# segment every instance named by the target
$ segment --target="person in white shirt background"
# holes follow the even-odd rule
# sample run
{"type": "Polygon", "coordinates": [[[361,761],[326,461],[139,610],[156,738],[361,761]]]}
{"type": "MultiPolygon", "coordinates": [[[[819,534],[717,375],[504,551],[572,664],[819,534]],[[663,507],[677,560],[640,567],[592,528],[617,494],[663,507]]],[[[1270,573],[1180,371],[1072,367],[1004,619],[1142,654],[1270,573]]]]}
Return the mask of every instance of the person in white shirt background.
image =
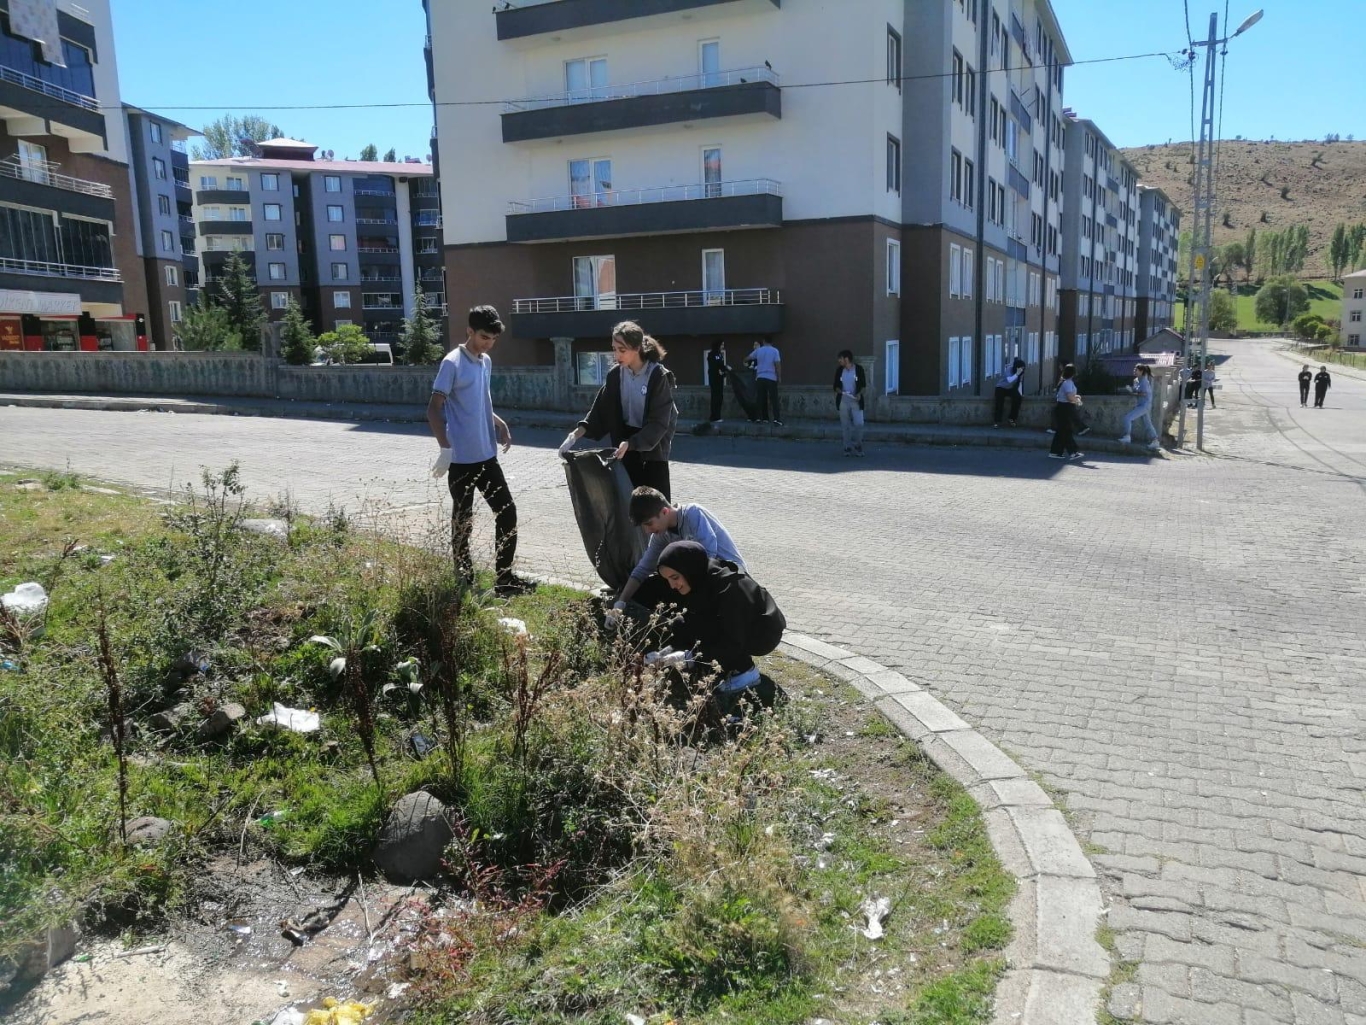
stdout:
{"type": "Polygon", "coordinates": [[[754,365],[759,396],[759,422],[765,421],[778,426],[782,425],[777,388],[781,378],[781,357],[779,351],[767,338],[751,352],[749,359],[754,365]]]}
{"type": "Polygon", "coordinates": [[[866,386],[865,370],[855,362],[852,351],[846,349],[839,353],[833,388],[842,428],[844,456],[863,457],[864,409],[864,393],[866,386]]]}

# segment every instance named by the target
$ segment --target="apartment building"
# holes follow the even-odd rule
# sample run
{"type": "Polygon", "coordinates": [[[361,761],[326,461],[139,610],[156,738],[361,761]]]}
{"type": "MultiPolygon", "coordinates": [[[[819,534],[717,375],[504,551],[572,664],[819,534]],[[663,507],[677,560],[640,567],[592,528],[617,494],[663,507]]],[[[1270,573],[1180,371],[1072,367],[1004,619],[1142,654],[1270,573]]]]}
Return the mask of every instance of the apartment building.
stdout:
{"type": "Polygon", "coordinates": [[[1135,340],[1140,343],[1165,328],[1173,327],[1178,273],[1177,258],[1181,213],[1161,189],[1139,183],[1139,252],[1137,274],[1137,311],[1135,317],[1135,340]]]}
{"type": "Polygon", "coordinates": [[[89,0],[20,6],[0,0],[0,349],[66,350],[147,349],[147,283],[138,246],[127,128],[121,110],[109,0],[89,0]]]}
{"type": "Polygon", "coordinates": [[[271,319],[280,320],[292,296],[320,333],[348,323],[362,325],[372,342],[397,342],[403,318],[413,313],[416,287],[421,284],[432,312],[444,318],[445,303],[440,242],[441,216],[431,164],[318,160],[316,145],[278,138],[258,144],[259,156],[189,162],[196,241],[203,287],[213,284],[233,251],[252,269],[271,319]]]}
{"type": "Polygon", "coordinates": [[[1366,334],[1366,328],[1363,324],[1363,318],[1366,314],[1366,269],[1343,275],[1343,295],[1340,322],[1340,336],[1344,345],[1355,348],[1363,345],[1362,339],[1366,334]]]}
{"type": "Polygon", "coordinates": [[[784,381],[824,385],[837,350],[847,347],[872,371],[873,387],[889,393],[977,393],[1003,359],[1017,352],[1041,362],[1055,335],[1061,152],[1062,66],[1071,60],[1047,0],[875,0],[851,6],[801,0],[660,0],[642,6],[611,0],[543,0],[490,11],[458,0],[424,0],[444,225],[446,277],[454,309],[490,301],[510,316],[499,359],[514,364],[555,364],[581,385],[601,380],[612,323],[635,318],[670,347],[670,364],[684,384],[704,381],[704,353],[717,336],[732,340],[732,352],[765,335],[782,348],[784,381]]]}
{"type": "Polygon", "coordinates": [[[1137,328],[1140,230],[1138,174],[1093,121],[1082,119],[1067,111],[1062,237],[1063,243],[1059,329],[1059,353],[1061,361],[1083,363],[1089,356],[1131,350],[1139,338],[1137,328]]]}

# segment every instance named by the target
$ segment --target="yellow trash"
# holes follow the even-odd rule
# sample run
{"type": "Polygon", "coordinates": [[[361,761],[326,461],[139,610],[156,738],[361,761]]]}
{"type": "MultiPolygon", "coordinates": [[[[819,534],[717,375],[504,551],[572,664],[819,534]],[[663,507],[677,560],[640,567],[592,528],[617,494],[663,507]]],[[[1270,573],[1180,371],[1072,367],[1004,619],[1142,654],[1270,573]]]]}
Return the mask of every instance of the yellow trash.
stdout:
{"type": "Polygon", "coordinates": [[[305,1018],[305,1025],[358,1025],[373,1012],[374,1006],[354,1001],[341,1002],[329,996],[323,1002],[324,1008],[311,1010],[305,1018]]]}

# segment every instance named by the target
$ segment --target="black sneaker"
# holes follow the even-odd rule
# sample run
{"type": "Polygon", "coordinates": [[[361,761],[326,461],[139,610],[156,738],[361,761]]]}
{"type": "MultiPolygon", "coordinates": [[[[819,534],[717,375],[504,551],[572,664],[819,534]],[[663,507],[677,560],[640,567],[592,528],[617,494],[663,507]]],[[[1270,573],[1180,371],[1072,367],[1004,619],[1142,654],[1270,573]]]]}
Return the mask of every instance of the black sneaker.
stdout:
{"type": "Polygon", "coordinates": [[[534,592],[537,585],[533,582],[514,575],[503,579],[496,583],[494,589],[495,594],[500,597],[513,597],[534,592]]]}

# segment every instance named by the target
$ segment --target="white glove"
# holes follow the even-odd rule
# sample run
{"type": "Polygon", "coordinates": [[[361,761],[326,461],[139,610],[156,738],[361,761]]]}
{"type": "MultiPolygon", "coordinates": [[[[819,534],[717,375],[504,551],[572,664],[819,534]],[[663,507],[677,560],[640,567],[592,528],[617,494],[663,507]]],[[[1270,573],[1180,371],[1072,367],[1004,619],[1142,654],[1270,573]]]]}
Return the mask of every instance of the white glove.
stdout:
{"type": "Polygon", "coordinates": [[[437,478],[445,476],[451,465],[451,450],[448,446],[440,448],[439,453],[431,468],[431,476],[437,478]]]}
{"type": "Polygon", "coordinates": [[[606,611],[604,623],[607,629],[612,630],[617,629],[620,625],[624,615],[624,603],[619,601],[614,604],[612,608],[606,611]]]}
{"type": "Polygon", "coordinates": [[[578,439],[577,431],[571,431],[559,447],[558,452],[561,456],[566,455],[574,446],[578,439]]]}
{"type": "Polygon", "coordinates": [[[657,651],[647,653],[644,657],[644,664],[648,666],[654,666],[663,658],[674,652],[671,647],[666,647],[657,651]]]}

